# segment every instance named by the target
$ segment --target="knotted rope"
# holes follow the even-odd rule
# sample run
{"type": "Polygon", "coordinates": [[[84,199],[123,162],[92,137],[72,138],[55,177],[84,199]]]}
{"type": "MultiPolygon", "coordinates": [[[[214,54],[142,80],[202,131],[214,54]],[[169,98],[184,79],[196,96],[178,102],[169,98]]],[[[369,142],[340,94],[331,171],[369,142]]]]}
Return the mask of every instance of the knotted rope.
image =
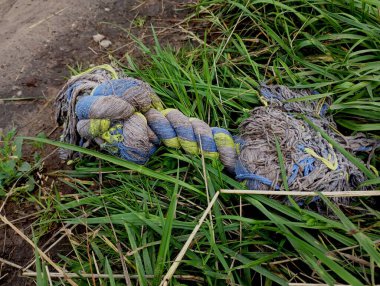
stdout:
{"type": "MultiPolygon", "coordinates": [[[[122,78],[111,66],[105,65],[94,68],[71,78],[58,94],[57,101],[57,120],[64,125],[62,141],[87,147],[94,141],[103,149],[121,158],[139,164],[145,164],[161,143],[170,148],[183,148],[186,153],[193,154],[203,153],[205,157],[220,159],[227,171],[235,175],[237,180],[245,181],[249,189],[281,189],[281,174],[278,154],[275,142],[278,141],[282,151],[289,189],[301,191],[342,191],[356,188],[366,177],[349,161],[339,153],[318,133],[302,120],[295,117],[296,112],[306,114],[317,125],[322,128],[333,138],[352,151],[371,151],[375,143],[361,135],[354,137],[344,137],[333,131],[336,127],[333,121],[324,115],[329,107],[325,101],[289,102],[289,100],[313,94],[308,90],[293,91],[283,86],[262,86],[261,90],[262,100],[266,106],[254,108],[250,117],[241,124],[239,136],[233,137],[228,130],[217,127],[210,127],[204,122],[196,118],[189,118],[176,109],[165,109],[161,101],[148,84],[133,78],[122,78]]],[[[69,151],[65,151],[61,154],[66,158],[71,155],[69,151]]]]}

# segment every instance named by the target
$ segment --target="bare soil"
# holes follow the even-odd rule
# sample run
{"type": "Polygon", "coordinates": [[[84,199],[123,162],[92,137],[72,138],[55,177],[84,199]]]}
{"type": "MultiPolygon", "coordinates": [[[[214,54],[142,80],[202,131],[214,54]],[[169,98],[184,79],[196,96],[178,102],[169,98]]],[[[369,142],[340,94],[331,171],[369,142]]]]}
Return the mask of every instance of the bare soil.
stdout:
{"type": "MultiPolygon", "coordinates": [[[[134,54],[136,50],[130,35],[133,34],[148,44],[152,43],[151,26],[152,24],[163,42],[170,42],[171,46],[180,46],[185,37],[174,28],[179,25],[187,13],[183,6],[190,1],[144,0],[139,1],[129,0],[67,0],[63,1],[45,0],[0,0],[0,129],[6,131],[16,127],[19,135],[35,136],[40,133],[54,139],[59,138],[60,131],[55,122],[53,105],[56,93],[70,75],[67,66],[85,68],[93,64],[108,63],[112,56],[122,61],[125,54],[134,54]],[[92,36],[100,33],[113,43],[106,50],[93,40],[92,36]]],[[[22,239],[4,224],[0,224],[0,258],[24,267],[34,255],[34,250],[22,239]]],[[[12,198],[6,204],[2,213],[30,238],[34,214],[39,209],[31,203],[12,198]]],[[[0,261],[0,285],[35,285],[31,280],[20,276],[20,271],[0,261]]],[[[62,163],[54,153],[44,164],[47,171],[63,167],[62,163]]],[[[27,147],[25,156],[31,156],[35,150],[27,147]]],[[[41,155],[46,155],[54,149],[47,146],[41,155]]]]}

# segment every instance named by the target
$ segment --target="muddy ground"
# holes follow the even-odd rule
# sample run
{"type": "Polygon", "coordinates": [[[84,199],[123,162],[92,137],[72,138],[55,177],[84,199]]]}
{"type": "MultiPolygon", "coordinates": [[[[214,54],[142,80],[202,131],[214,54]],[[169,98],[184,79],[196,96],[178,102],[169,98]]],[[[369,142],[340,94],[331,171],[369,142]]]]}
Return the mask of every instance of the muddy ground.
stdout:
{"type": "MultiPolygon", "coordinates": [[[[0,127],[4,132],[16,127],[19,135],[28,135],[33,136],[42,133],[50,138],[58,139],[60,131],[55,122],[53,105],[56,93],[70,75],[68,66],[85,68],[92,64],[108,63],[111,56],[122,60],[125,54],[133,54],[137,51],[130,36],[130,32],[147,43],[152,43],[151,32],[151,24],[155,27],[161,41],[179,47],[187,36],[178,32],[178,27],[182,22],[187,13],[183,6],[191,1],[131,0],[67,0],[63,1],[47,0],[0,0],[0,127]],[[113,43],[109,48],[103,48],[93,40],[93,35],[100,33],[113,43]]],[[[22,239],[4,224],[0,224],[0,263],[0,285],[34,285],[32,280],[20,277],[20,271],[3,261],[9,261],[24,267],[33,256],[33,249],[22,239]]],[[[30,225],[34,222],[35,205],[10,199],[1,212],[27,235],[31,235],[30,225]]],[[[55,169],[61,166],[58,158],[54,153],[45,163],[45,169],[55,169]]],[[[31,155],[31,150],[27,148],[25,156],[31,155]]],[[[53,149],[47,148],[45,154],[53,149]]]]}

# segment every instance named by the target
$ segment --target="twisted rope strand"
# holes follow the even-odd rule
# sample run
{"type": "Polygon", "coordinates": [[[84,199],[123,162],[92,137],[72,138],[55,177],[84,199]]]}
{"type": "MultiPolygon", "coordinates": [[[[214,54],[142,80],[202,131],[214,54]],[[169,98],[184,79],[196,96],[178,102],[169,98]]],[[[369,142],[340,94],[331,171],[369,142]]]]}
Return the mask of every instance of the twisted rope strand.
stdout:
{"type": "Polygon", "coordinates": [[[364,180],[363,174],[343,156],[335,153],[330,144],[304,122],[294,117],[293,113],[304,112],[313,117],[313,121],[327,130],[334,138],[355,143],[360,150],[371,150],[371,141],[363,137],[349,138],[338,136],[326,127],[334,124],[329,118],[324,117],[329,105],[324,101],[312,102],[288,102],[288,99],[309,95],[311,91],[302,91],[294,92],[283,86],[263,86],[261,93],[266,107],[258,107],[253,110],[251,117],[244,121],[240,127],[241,135],[233,138],[228,130],[217,127],[210,127],[202,120],[188,117],[176,109],[164,109],[163,104],[148,84],[134,78],[118,78],[118,73],[111,67],[107,65],[92,69],[73,78],[64,86],[58,96],[58,118],[64,120],[64,129],[62,140],[76,145],[84,140],[96,142],[101,148],[126,160],[140,164],[145,164],[161,143],[169,148],[182,148],[187,154],[198,154],[202,151],[205,157],[220,159],[227,171],[234,174],[238,180],[245,180],[249,189],[280,189],[280,172],[278,158],[274,144],[274,138],[280,138],[288,177],[288,185],[294,190],[348,190],[364,180]]]}

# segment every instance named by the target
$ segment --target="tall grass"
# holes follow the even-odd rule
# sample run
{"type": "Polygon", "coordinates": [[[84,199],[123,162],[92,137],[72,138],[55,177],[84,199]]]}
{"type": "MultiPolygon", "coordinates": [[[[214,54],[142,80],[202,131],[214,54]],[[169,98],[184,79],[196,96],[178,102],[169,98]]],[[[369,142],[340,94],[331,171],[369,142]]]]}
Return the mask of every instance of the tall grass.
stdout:
{"type": "MultiPolygon", "coordinates": [[[[197,42],[203,43],[176,51],[159,46],[158,39],[152,48],[138,43],[149,64],[145,66],[138,65],[131,57],[118,61],[126,74],[140,78],[148,82],[169,107],[177,108],[187,115],[201,118],[211,125],[225,127],[237,134],[236,128],[253,107],[261,104],[258,89],[262,82],[286,84],[295,87],[304,87],[316,89],[320,94],[302,99],[325,98],[332,101],[330,111],[341,126],[351,131],[364,130],[373,133],[379,130],[379,93],[380,72],[379,5],[377,1],[330,1],[326,0],[282,1],[267,0],[255,1],[214,1],[200,0],[190,21],[206,24],[205,34],[198,34],[197,42]]],[[[94,151],[38,138],[34,140],[74,150],[90,156],[75,162],[73,170],[54,173],[56,180],[71,188],[72,192],[64,194],[58,189],[48,198],[39,198],[53,205],[51,219],[43,218],[34,228],[59,227],[65,224],[68,251],[59,255],[59,263],[68,271],[84,277],[73,279],[80,285],[94,285],[93,277],[83,274],[99,274],[102,278],[97,280],[100,285],[125,285],[125,276],[130,277],[133,285],[158,285],[200,218],[211,197],[220,189],[243,189],[242,185],[223,172],[221,162],[209,160],[204,164],[201,158],[185,154],[180,151],[160,148],[145,167],[94,151]]],[[[353,201],[348,205],[336,204],[321,196],[319,203],[309,202],[308,207],[301,207],[288,201],[282,202],[263,196],[247,196],[221,195],[192,242],[169,285],[286,285],[291,282],[361,285],[374,285],[380,282],[380,239],[379,222],[380,214],[370,198],[353,201]]],[[[55,285],[65,285],[64,280],[58,280],[55,285]]],[[[372,165],[379,161],[375,155],[372,165]]],[[[45,275],[39,270],[39,279],[45,275]]]]}
{"type": "Polygon", "coordinates": [[[244,77],[256,82],[265,82],[285,84],[296,87],[305,87],[317,90],[321,94],[302,99],[330,97],[333,103],[330,110],[335,116],[335,120],[342,126],[355,131],[378,131],[380,127],[379,123],[380,55],[380,32],[379,1],[337,0],[309,0],[297,1],[291,0],[277,1],[273,0],[235,1],[201,0],[197,6],[197,21],[208,23],[207,38],[209,44],[216,52],[212,67],[219,66],[229,70],[239,77],[244,77]]]}

